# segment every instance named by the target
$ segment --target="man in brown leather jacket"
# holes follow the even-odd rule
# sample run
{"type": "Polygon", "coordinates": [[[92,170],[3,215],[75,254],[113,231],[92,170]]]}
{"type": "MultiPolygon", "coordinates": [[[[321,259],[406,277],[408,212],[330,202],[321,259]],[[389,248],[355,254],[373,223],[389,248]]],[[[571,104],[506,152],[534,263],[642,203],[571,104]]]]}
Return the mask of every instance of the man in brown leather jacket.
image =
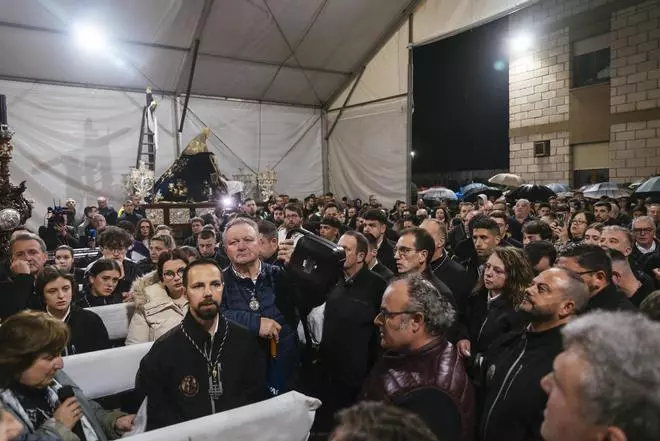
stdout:
{"type": "Polygon", "coordinates": [[[380,328],[381,344],[387,351],[374,367],[364,384],[361,400],[384,401],[411,411],[416,414],[425,422],[438,438],[444,441],[470,441],[474,439],[475,411],[473,388],[457,350],[445,337],[446,330],[452,325],[455,315],[454,309],[447,299],[439,295],[435,287],[420,274],[409,274],[391,283],[384,294],[379,315],[375,318],[375,324],[380,328]]]}

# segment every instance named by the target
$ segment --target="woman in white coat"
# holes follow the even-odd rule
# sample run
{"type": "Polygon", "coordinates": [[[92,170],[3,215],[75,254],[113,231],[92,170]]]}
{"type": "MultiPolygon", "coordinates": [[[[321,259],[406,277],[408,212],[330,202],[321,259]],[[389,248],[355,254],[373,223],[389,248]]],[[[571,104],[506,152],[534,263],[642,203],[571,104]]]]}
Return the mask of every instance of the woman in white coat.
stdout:
{"type": "Polygon", "coordinates": [[[156,270],[135,281],[132,288],[132,292],[135,305],[135,312],[130,323],[125,344],[129,345],[154,341],[181,322],[188,309],[188,302],[184,294],[182,275],[188,263],[188,256],[179,249],[163,252],[159,258],[156,270]]]}

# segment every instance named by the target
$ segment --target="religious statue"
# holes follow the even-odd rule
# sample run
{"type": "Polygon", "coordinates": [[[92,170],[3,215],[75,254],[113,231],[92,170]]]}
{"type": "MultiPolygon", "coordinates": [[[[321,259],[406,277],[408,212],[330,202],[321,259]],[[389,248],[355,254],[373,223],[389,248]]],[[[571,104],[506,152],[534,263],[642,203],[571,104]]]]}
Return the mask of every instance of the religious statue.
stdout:
{"type": "Polygon", "coordinates": [[[8,248],[12,230],[18,226],[25,223],[31,216],[32,212],[32,205],[27,201],[23,195],[26,189],[25,180],[17,186],[12,185],[10,178],[10,163],[12,158],[13,146],[11,142],[14,133],[7,124],[7,107],[5,95],[0,95],[0,258],[4,258],[8,256],[8,248]]]}
{"type": "Polygon", "coordinates": [[[154,186],[154,195],[152,199],[152,203],[192,203],[217,201],[222,196],[227,194],[227,183],[222,177],[216,163],[214,154],[208,150],[207,140],[211,130],[205,128],[199,135],[192,139],[182,153],[167,170],[156,182],[154,186]]]}

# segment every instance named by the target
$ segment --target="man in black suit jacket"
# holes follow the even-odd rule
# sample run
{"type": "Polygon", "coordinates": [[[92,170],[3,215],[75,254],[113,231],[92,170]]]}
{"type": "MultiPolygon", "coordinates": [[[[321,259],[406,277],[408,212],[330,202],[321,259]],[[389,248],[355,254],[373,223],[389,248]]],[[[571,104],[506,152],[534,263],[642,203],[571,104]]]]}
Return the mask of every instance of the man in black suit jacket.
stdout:
{"type": "Polygon", "coordinates": [[[388,282],[394,277],[394,273],[388,268],[384,265],[378,261],[377,254],[378,251],[376,238],[370,233],[363,234],[368,242],[368,251],[367,255],[365,259],[365,263],[371,271],[379,275],[387,282],[388,282]]]}
{"type": "Polygon", "coordinates": [[[397,273],[396,264],[394,257],[394,244],[388,240],[385,236],[387,225],[387,219],[385,213],[381,210],[377,209],[373,209],[366,212],[364,216],[364,225],[363,232],[371,234],[376,238],[378,251],[377,256],[378,261],[388,268],[395,274],[397,273]]]}
{"type": "Polygon", "coordinates": [[[368,242],[361,233],[350,231],[341,236],[338,244],[344,248],[346,257],[343,268],[343,277],[327,296],[324,316],[322,340],[320,346],[320,357],[326,388],[322,393],[325,410],[319,413],[319,424],[324,426],[330,422],[335,411],[354,405],[362,385],[378,356],[380,339],[379,330],[373,323],[380,310],[380,304],[387,284],[380,276],[369,270],[365,263],[365,258],[368,252],[368,242]]]}

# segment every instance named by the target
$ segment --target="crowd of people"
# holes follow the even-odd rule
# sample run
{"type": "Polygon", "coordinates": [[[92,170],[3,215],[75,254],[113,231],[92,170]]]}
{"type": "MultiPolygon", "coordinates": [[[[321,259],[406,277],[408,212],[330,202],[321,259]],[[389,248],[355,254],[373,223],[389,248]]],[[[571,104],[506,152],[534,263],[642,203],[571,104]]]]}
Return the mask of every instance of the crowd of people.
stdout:
{"type": "Polygon", "coordinates": [[[37,235],[22,226],[12,233],[8,259],[0,268],[0,439],[33,440],[100,440],[117,438],[133,428],[135,409],[107,410],[84,395],[62,369],[62,357],[126,345],[155,342],[140,364],[133,398],[139,403],[147,397],[147,431],[265,400],[293,389],[321,399],[312,433],[317,439],[356,440],[521,441],[543,439],[547,441],[647,441],[660,439],[660,332],[660,243],[656,226],[660,220],[660,203],[619,199],[551,198],[547,201],[489,199],[481,194],[474,203],[418,200],[412,207],[400,201],[387,210],[371,195],[365,203],[328,194],[297,200],[281,194],[261,204],[248,198],[236,209],[191,218],[187,237],[171,226],[152,224],[135,198],[129,198],[117,212],[103,196],[78,219],[74,200],[51,212],[37,235]],[[303,308],[299,300],[319,297],[301,290],[289,269],[297,242],[290,234],[302,227],[342,249],[345,256],[335,284],[317,301],[303,308]],[[95,308],[131,301],[135,306],[125,341],[113,341],[95,308]]]}

